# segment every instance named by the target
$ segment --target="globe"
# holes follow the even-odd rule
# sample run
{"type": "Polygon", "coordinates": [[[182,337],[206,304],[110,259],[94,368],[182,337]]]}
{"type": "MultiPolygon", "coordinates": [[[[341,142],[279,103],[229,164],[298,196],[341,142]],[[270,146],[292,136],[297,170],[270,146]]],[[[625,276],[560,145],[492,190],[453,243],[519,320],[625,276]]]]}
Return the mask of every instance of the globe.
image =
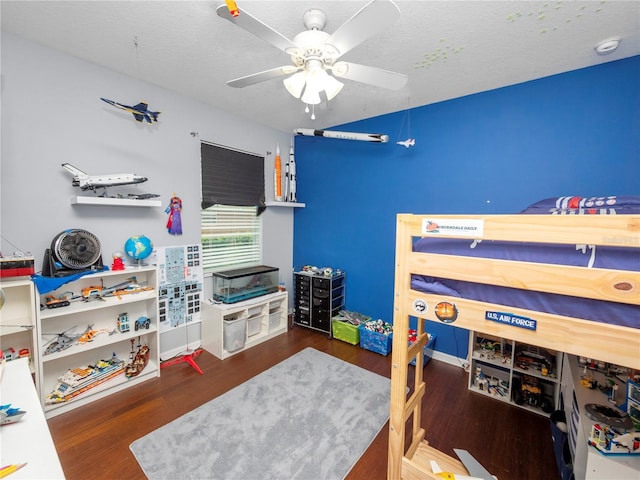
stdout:
{"type": "Polygon", "coordinates": [[[137,235],[129,238],[125,243],[124,247],[126,254],[140,265],[143,260],[150,256],[153,250],[153,245],[150,239],[143,235],[137,235]]]}

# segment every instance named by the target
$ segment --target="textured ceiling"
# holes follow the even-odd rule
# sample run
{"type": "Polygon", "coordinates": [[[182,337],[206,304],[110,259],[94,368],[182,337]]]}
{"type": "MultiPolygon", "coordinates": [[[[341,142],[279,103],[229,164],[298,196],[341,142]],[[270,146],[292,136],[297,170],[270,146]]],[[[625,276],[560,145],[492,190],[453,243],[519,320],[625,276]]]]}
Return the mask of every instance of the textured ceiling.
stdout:
{"type": "MultiPolygon", "coordinates": [[[[224,1],[14,1],[2,0],[0,4],[3,30],[131,76],[139,78],[229,112],[287,132],[297,127],[323,128],[450,99],[640,54],[640,1],[396,1],[401,13],[400,18],[383,31],[348,52],[340,59],[407,74],[410,80],[402,90],[393,91],[348,81],[336,98],[317,107],[315,120],[311,120],[301,101],[292,97],[277,79],[239,89],[227,86],[225,81],[291,63],[288,55],[218,16],[214,10],[224,1]],[[605,56],[596,55],[594,45],[610,37],[620,37],[622,41],[617,51],[605,56]]],[[[303,30],[303,13],[311,8],[321,8],[329,18],[324,31],[331,33],[365,5],[367,1],[237,1],[239,8],[250,13],[290,39],[303,30]]],[[[137,99],[117,99],[126,103],[137,99]]]]}

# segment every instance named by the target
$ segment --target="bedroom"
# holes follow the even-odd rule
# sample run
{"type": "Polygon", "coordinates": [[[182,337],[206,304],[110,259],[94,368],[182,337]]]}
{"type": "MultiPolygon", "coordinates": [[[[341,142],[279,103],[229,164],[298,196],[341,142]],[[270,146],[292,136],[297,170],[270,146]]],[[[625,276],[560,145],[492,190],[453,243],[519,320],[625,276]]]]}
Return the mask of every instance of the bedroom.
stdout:
{"type": "MultiPolygon", "coordinates": [[[[382,318],[392,319],[393,267],[395,216],[398,212],[477,213],[513,213],[540,199],[558,195],[640,194],[640,166],[638,156],[640,57],[635,57],[436,104],[339,126],[345,130],[386,132],[394,143],[382,145],[302,139],[296,144],[301,179],[300,194],[307,207],[293,212],[267,211],[269,226],[264,262],[288,268],[308,264],[336,266],[347,271],[348,308],[382,318]],[[407,149],[392,144],[409,136],[416,138],[416,147],[407,149]],[[278,233],[283,230],[290,233],[283,242],[278,233]]],[[[51,238],[62,229],[80,225],[107,238],[110,249],[116,249],[125,238],[139,229],[137,213],[102,211],[99,218],[69,206],[70,181],[58,165],[65,161],[88,164],[87,169],[108,166],[112,158],[127,155],[132,169],[149,176],[150,190],[165,181],[167,173],[146,171],[149,162],[158,161],[164,149],[173,159],[164,166],[168,172],[186,155],[193,155],[198,143],[188,133],[199,130],[201,137],[259,152],[288,143],[291,135],[254,125],[217,111],[213,113],[191,100],[61,54],[3,33],[3,98],[2,235],[39,257],[51,238]],[[120,84],[118,94],[125,98],[146,95],[157,99],[158,109],[177,112],[165,121],[176,133],[145,152],[150,135],[125,125],[111,126],[114,114],[105,114],[91,102],[110,93],[113,84],[120,84]],[[86,100],[79,100],[81,90],[88,91],[86,100]],[[28,152],[15,147],[30,144],[28,152]],[[40,199],[46,191],[46,210],[40,199]],[[251,139],[242,133],[249,128],[252,132],[251,139]],[[25,104],[37,111],[24,111],[25,104]],[[19,66],[19,59],[30,59],[19,66]],[[29,172],[22,168],[29,161],[29,172]]],[[[180,175],[170,187],[184,198],[186,221],[198,224],[198,172],[180,167],[180,175]]],[[[437,351],[445,357],[466,358],[467,336],[437,328],[437,351]]],[[[165,215],[157,212],[145,228],[151,238],[163,238],[165,215]]],[[[185,234],[185,242],[198,241],[199,232],[185,234]]]]}

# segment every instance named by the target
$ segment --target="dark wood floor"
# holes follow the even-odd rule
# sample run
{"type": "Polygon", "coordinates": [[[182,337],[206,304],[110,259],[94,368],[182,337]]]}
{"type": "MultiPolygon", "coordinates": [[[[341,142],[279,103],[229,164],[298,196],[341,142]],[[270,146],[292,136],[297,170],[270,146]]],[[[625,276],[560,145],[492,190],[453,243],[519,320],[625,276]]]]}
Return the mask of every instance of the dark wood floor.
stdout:
{"type": "MultiPolygon", "coordinates": [[[[127,479],[132,480],[146,478],[128,447],[133,441],[247,380],[306,347],[312,347],[382,375],[390,377],[390,358],[335,340],[330,340],[320,333],[297,327],[285,334],[223,361],[204,351],[197,360],[205,375],[200,375],[186,363],[171,366],[162,370],[161,377],[87,405],[49,420],[49,425],[67,480],[127,479]]],[[[431,445],[451,455],[454,447],[468,450],[501,480],[534,480],[559,478],[553,454],[548,418],[467,391],[467,375],[461,368],[433,360],[424,368],[427,391],[424,399],[422,424],[431,445]]],[[[385,427],[349,474],[347,480],[381,480],[386,478],[388,427],[385,427]]]]}

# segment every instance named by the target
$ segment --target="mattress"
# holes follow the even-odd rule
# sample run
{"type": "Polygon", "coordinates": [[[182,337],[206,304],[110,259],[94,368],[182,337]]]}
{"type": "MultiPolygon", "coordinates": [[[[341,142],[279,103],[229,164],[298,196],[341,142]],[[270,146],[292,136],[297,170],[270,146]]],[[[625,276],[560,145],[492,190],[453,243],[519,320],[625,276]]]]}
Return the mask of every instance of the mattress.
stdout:
{"type": "MultiPolygon", "coordinates": [[[[412,274],[411,288],[421,292],[462,298],[589,320],[640,329],[640,306],[504,287],[412,274]]],[[[630,247],[608,247],[589,245],[574,245],[519,243],[496,241],[423,237],[414,241],[413,251],[483,258],[513,260],[529,262],[617,270],[640,271],[640,249],[630,247]]],[[[577,197],[573,196],[542,200],[524,210],[523,214],[590,215],[595,214],[640,214],[640,197],[577,197]]]]}

